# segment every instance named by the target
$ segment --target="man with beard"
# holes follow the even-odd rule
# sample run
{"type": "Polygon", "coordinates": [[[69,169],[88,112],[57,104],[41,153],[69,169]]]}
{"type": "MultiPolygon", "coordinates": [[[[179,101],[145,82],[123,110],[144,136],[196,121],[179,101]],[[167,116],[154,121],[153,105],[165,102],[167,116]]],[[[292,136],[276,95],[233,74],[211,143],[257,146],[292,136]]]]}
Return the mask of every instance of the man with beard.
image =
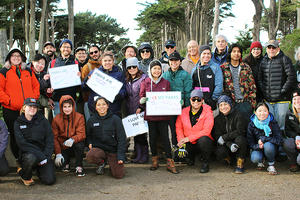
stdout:
{"type": "Polygon", "coordinates": [[[43,53],[46,59],[45,67],[46,66],[48,66],[51,61],[52,60],[56,58],[55,51],[56,53],[56,49],[55,46],[52,42],[48,41],[43,45],[43,53]]]}

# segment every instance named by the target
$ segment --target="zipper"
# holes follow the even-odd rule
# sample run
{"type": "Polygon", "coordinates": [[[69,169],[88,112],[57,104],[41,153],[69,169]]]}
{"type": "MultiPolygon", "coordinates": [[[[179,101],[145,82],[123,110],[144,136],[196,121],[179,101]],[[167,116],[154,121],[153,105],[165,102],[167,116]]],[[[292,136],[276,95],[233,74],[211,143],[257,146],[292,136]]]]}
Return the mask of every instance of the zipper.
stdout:
{"type": "Polygon", "coordinates": [[[69,138],[69,116],[67,116],[68,120],[67,131],[67,138],[69,138]]]}

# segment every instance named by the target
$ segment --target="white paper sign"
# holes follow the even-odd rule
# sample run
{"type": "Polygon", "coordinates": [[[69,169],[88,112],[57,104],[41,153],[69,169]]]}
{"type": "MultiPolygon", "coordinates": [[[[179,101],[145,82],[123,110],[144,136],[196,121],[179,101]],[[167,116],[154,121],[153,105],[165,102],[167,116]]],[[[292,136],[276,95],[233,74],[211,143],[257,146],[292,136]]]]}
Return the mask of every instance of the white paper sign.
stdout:
{"type": "Polygon", "coordinates": [[[54,89],[58,89],[70,87],[74,86],[81,85],[80,75],[79,77],[78,74],[79,70],[77,64],[72,64],[74,65],[69,65],[52,68],[49,68],[49,70],[51,86],[54,89]]]}
{"type": "Polygon", "coordinates": [[[141,113],[136,115],[137,114],[130,115],[125,118],[122,119],[122,121],[127,137],[131,137],[134,136],[148,132],[148,126],[147,121],[144,120],[144,112],[141,113]]]}
{"type": "Polygon", "coordinates": [[[169,91],[167,92],[146,92],[146,96],[148,99],[146,103],[146,109],[147,115],[151,116],[166,115],[180,115],[182,110],[180,100],[181,102],[181,92],[175,91],[169,91]]]}
{"type": "Polygon", "coordinates": [[[123,83],[112,77],[104,73],[97,69],[95,69],[92,74],[88,81],[87,80],[87,85],[95,92],[108,100],[108,101],[113,102],[115,97],[119,92],[123,85],[123,83]]]}

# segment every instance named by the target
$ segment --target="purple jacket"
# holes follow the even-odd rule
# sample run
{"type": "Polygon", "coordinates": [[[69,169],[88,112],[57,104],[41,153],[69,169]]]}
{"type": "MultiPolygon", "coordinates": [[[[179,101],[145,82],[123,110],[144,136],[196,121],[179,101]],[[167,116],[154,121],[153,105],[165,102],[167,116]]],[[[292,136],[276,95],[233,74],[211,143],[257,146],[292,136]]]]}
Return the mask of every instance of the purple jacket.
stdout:
{"type": "Polygon", "coordinates": [[[4,155],[8,142],[8,131],[5,124],[3,120],[0,120],[0,158],[4,155]]]}
{"type": "Polygon", "coordinates": [[[127,95],[126,99],[127,101],[127,110],[129,115],[132,114],[136,113],[136,111],[139,107],[139,103],[140,97],[139,95],[140,91],[141,83],[147,76],[146,74],[142,74],[141,78],[135,79],[131,82],[126,82],[126,91],[127,95]]]}

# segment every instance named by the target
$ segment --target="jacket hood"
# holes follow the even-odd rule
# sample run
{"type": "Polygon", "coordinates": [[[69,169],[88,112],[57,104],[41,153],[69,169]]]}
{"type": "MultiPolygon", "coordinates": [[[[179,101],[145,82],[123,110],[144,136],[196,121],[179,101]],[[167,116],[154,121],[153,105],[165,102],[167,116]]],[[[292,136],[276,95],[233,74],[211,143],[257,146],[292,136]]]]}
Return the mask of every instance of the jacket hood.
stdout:
{"type": "Polygon", "coordinates": [[[25,63],[26,61],[26,56],[24,55],[22,51],[16,48],[12,49],[11,49],[7,55],[5,59],[5,62],[10,60],[11,57],[13,53],[17,52],[21,55],[22,61],[23,62],[25,63]]]}
{"type": "Polygon", "coordinates": [[[74,99],[69,95],[63,95],[60,99],[59,104],[60,110],[60,114],[64,116],[62,117],[66,117],[66,116],[63,112],[63,102],[70,99],[70,101],[71,99],[73,103],[71,117],[72,115],[73,120],[75,116],[75,104],[76,106],[74,99]]]}
{"type": "Polygon", "coordinates": [[[162,77],[163,72],[161,62],[159,60],[154,60],[150,62],[148,69],[148,75],[151,80],[151,84],[153,81],[155,84],[159,83],[162,77]],[[151,67],[150,67],[152,62],[154,62],[154,61],[158,62],[157,61],[160,63],[161,70],[161,74],[159,78],[157,78],[159,79],[155,81],[154,82],[153,77],[151,73],[151,67]]]}

